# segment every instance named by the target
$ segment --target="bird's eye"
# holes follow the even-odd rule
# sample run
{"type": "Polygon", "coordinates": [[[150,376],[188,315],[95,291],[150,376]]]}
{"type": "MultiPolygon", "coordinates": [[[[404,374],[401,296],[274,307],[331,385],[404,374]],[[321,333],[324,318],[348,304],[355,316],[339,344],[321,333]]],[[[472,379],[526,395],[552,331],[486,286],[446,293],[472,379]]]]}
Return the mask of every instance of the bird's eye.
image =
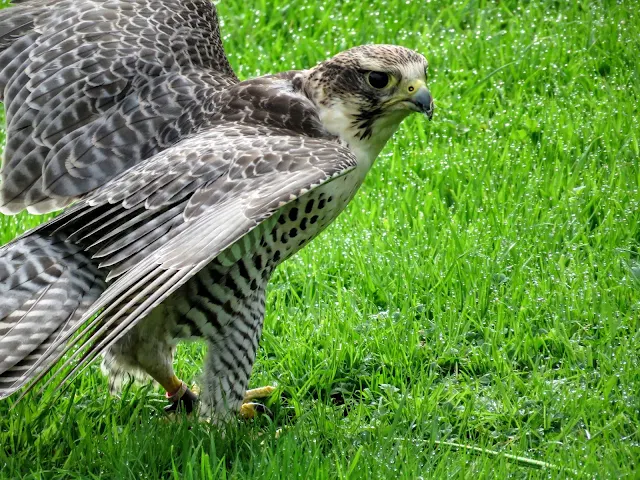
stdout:
{"type": "Polygon", "coordinates": [[[367,80],[370,85],[374,88],[379,89],[386,87],[389,83],[389,77],[388,73],[371,71],[367,75],[367,80]]]}

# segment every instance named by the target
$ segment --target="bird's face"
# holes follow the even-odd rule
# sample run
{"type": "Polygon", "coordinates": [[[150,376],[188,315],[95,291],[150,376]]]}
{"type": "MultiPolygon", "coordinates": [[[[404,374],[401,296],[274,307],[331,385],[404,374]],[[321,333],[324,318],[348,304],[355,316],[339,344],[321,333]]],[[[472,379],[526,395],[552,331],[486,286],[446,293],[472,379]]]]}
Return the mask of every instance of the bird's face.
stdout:
{"type": "Polygon", "coordinates": [[[341,53],[317,66],[309,72],[307,90],[319,107],[321,119],[329,131],[347,140],[371,143],[379,151],[406,116],[414,112],[422,112],[431,120],[434,107],[432,98],[427,86],[427,61],[423,56],[413,51],[402,47],[387,45],[368,45],[353,48],[341,53]]]}

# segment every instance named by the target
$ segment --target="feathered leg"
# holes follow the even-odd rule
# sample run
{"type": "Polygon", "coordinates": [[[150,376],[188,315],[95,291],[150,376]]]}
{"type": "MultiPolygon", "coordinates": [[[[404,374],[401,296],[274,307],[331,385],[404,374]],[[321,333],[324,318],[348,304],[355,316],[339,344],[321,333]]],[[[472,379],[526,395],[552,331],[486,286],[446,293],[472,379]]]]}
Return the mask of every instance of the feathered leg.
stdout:
{"type": "Polygon", "coordinates": [[[265,299],[264,290],[261,288],[236,306],[232,321],[220,327],[215,337],[208,339],[208,352],[204,367],[201,413],[215,421],[224,421],[239,413],[245,417],[253,417],[253,403],[245,403],[255,398],[268,396],[273,390],[273,386],[247,392],[246,389],[255,359],[263,324],[265,299]]]}
{"type": "Polygon", "coordinates": [[[172,321],[171,311],[161,304],[148,316],[108,349],[104,356],[102,369],[109,377],[109,383],[112,391],[117,389],[127,380],[142,381],[150,376],[164,388],[171,404],[165,409],[170,412],[183,409],[190,414],[195,408],[198,398],[175,374],[173,367],[176,339],[173,333],[176,321],[172,321]]]}
{"type": "Polygon", "coordinates": [[[137,379],[141,373],[148,375],[162,385],[175,403],[180,397],[188,410],[188,403],[196,398],[175,375],[172,364],[175,345],[181,339],[203,338],[209,347],[203,371],[200,415],[215,422],[227,420],[240,413],[243,417],[253,417],[257,405],[250,400],[271,395],[273,386],[246,391],[255,358],[264,318],[266,275],[243,259],[234,264],[225,266],[215,261],[197,274],[122,338],[108,349],[103,365],[109,372],[114,386],[125,374],[137,379]]]}

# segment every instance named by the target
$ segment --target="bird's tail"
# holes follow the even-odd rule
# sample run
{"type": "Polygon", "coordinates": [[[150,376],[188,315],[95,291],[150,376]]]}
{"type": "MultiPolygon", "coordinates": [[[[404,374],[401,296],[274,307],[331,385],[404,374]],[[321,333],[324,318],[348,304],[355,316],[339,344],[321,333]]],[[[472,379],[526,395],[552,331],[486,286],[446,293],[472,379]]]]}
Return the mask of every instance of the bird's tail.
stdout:
{"type": "Polygon", "coordinates": [[[26,384],[44,368],[49,367],[59,349],[55,342],[78,322],[86,311],[106,288],[105,274],[82,248],[65,240],[67,236],[57,235],[48,236],[46,232],[34,231],[0,248],[0,399],[8,396],[26,384]]]}

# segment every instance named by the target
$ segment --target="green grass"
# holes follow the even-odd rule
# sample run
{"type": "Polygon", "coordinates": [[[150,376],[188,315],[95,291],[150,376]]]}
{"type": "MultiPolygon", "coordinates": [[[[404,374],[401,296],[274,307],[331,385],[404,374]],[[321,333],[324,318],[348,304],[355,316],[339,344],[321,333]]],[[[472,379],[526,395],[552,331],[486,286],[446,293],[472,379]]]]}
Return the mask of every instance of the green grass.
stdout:
{"type": "MultiPolygon", "coordinates": [[[[430,86],[438,107],[433,123],[417,117],[406,122],[385,150],[347,211],[316,241],[278,269],[269,289],[265,330],[251,385],[278,384],[281,392],[268,404],[275,416],[220,429],[195,422],[164,423],[162,400],[152,388],[130,390],[120,398],[109,397],[97,366],[77,381],[60,403],[45,409],[34,395],[10,411],[13,399],[0,404],[0,476],[7,478],[555,478],[638,478],[640,474],[640,235],[639,100],[640,7],[636,2],[500,1],[348,1],[222,0],[219,5],[225,42],[233,66],[242,78],[286,69],[307,67],[349,46],[369,42],[401,44],[424,53],[430,61],[430,86]],[[553,463],[558,469],[538,469],[512,462],[504,453],[553,463]],[[448,441],[501,453],[476,453],[440,442],[448,441]]],[[[196,379],[204,351],[193,343],[179,350],[177,370],[184,378],[196,379]]],[[[1,241],[40,221],[38,217],[0,218],[1,241]]]]}

